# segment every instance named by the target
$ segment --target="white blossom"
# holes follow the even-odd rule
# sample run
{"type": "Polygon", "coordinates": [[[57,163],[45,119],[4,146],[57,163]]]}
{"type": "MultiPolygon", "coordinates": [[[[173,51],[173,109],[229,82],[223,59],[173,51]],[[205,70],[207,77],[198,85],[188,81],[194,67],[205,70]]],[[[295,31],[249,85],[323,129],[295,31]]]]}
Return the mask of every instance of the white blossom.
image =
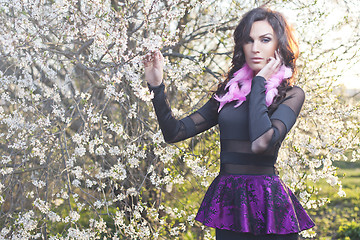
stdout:
{"type": "Polygon", "coordinates": [[[80,157],[84,156],[86,152],[86,148],[80,145],[81,146],[76,147],[74,151],[74,154],[80,157]]]}
{"type": "MultiPolygon", "coordinates": [[[[22,211],[4,211],[0,239],[40,239],[42,226],[60,223],[65,226],[61,233],[48,231],[48,239],[96,239],[103,235],[110,239],[163,239],[184,238],[183,232],[198,228],[194,223],[195,214],[192,204],[178,205],[189,195],[201,201],[201,194],[192,194],[204,191],[218,174],[220,145],[218,126],[192,139],[173,144],[165,144],[151,101],[155,95],[145,86],[143,57],[148,51],[160,49],[165,57],[163,80],[174,118],[180,119],[195,111],[205,103],[219,82],[224,80],[231,63],[228,53],[233,50],[232,29],[249,6],[238,7],[236,1],[185,1],[176,0],[162,1],[60,0],[4,1],[0,2],[0,53],[1,57],[0,84],[0,136],[2,143],[0,163],[0,204],[22,211]],[[19,206],[20,201],[9,202],[16,189],[17,199],[25,199],[26,204],[19,206]],[[161,204],[149,197],[149,192],[161,195],[161,204]],[[83,226],[83,216],[92,218],[83,226]],[[110,230],[109,221],[116,226],[110,230]]],[[[327,203],[329,199],[317,197],[321,191],[312,185],[319,182],[332,186],[341,198],[345,195],[334,161],[356,161],[360,157],[358,129],[359,107],[357,98],[337,97],[335,79],[355,71],[349,67],[359,62],[354,43],[358,34],[358,18],[359,6],[352,0],[345,3],[320,1],[310,5],[304,0],[299,0],[299,6],[290,1],[270,3],[285,13],[289,12],[298,32],[301,50],[298,61],[299,73],[296,84],[306,91],[306,100],[295,125],[283,141],[276,165],[284,182],[300,195],[299,199],[307,209],[317,208],[327,203]],[[341,21],[336,16],[343,10],[347,10],[341,21]],[[346,27],[348,32],[335,32],[346,27]]],[[[214,239],[208,228],[202,227],[202,239],[214,239]]],[[[303,236],[314,237],[314,230],[302,232],[303,236]]]]}
{"type": "Polygon", "coordinates": [[[71,220],[72,224],[73,223],[77,222],[80,218],[80,214],[78,212],[74,211],[70,211],[69,216],[71,220]]]}

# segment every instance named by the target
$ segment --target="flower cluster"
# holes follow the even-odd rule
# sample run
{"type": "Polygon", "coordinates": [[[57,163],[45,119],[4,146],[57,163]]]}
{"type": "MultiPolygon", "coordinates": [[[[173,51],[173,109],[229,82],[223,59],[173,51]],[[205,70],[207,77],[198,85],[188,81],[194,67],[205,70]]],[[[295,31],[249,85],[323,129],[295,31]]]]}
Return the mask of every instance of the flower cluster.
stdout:
{"type": "MultiPolygon", "coordinates": [[[[14,0],[0,2],[0,134],[1,138],[0,159],[0,238],[5,239],[119,239],[182,239],[190,232],[194,238],[214,239],[211,231],[195,222],[194,218],[204,192],[219,171],[219,134],[216,127],[189,140],[176,144],[165,144],[150,102],[154,95],[148,89],[143,77],[143,57],[149,51],[161,49],[165,57],[164,81],[174,114],[178,119],[186,116],[207,101],[209,94],[223,78],[229,66],[233,46],[231,34],[248,3],[239,6],[237,1],[153,0],[136,1],[60,0],[14,0]]],[[[304,31],[322,24],[327,19],[321,2],[311,5],[304,0],[299,0],[300,8],[292,3],[274,0],[270,3],[296,13],[303,51],[299,60],[299,84],[307,94],[307,99],[298,122],[284,141],[277,166],[284,180],[307,208],[316,208],[325,204],[328,200],[315,198],[319,191],[313,184],[322,179],[337,190],[340,197],[345,195],[333,161],[356,161],[360,156],[358,131],[359,113],[358,103],[341,99],[331,91],[340,60],[350,65],[360,59],[346,55],[341,59],[336,57],[340,50],[347,54],[354,49],[354,37],[329,50],[321,37],[344,23],[334,23],[333,28],[319,29],[319,39],[313,39],[312,31],[304,31]],[[302,11],[308,11],[308,18],[303,17],[302,11]]],[[[356,26],[350,20],[356,16],[355,6],[347,12],[348,27],[356,26]]]]}

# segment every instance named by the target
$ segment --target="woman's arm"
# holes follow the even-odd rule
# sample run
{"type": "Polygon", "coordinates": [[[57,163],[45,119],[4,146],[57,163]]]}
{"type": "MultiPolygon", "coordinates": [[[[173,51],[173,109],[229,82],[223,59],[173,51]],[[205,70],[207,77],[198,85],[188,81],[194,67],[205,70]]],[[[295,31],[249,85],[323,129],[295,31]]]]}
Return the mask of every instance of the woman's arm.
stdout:
{"type": "Polygon", "coordinates": [[[301,88],[295,87],[287,92],[286,97],[274,112],[270,119],[268,115],[268,109],[266,105],[265,94],[266,91],[265,84],[268,79],[280,69],[282,62],[281,58],[278,52],[276,50],[275,57],[268,58],[268,63],[259,71],[252,81],[252,86],[249,101],[249,131],[251,143],[251,148],[254,153],[262,153],[271,148],[282,141],[287,133],[295,123],[305,99],[305,94],[301,88]]]}
{"type": "Polygon", "coordinates": [[[152,100],[162,133],[166,142],[170,143],[180,141],[193,136],[212,127],[217,124],[217,119],[218,113],[217,114],[218,103],[213,99],[208,101],[204,106],[194,113],[187,117],[180,120],[177,120],[173,115],[169,104],[166,97],[164,84],[162,83],[164,59],[160,51],[158,50],[146,55],[144,59],[145,73],[145,78],[148,84],[150,91],[154,91],[154,97],[152,100]]]}
{"type": "Polygon", "coordinates": [[[169,143],[177,142],[191,137],[212,127],[218,123],[218,103],[214,99],[210,99],[207,103],[198,110],[192,114],[178,121],[172,114],[171,108],[167,100],[165,92],[165,87],[162,82],[158,87],[151,87],[149,84],[149,89],[154,92],[154,97],[152,100],[160,127],[166,142],[169,143]]]}
{"type": "Polygon", "coordinates": [[[298,87],[294,87],[288,91],[286,97],[274,112],[270,118],[268,115],[268,110],[265,99],[265,87],[266,79],[260,76],[256,76],[252,82],[252,87],[249,100],[249,127],[250,139],[252,143],[252,151],[255,153],[261,153],[281,142],[285,137],[285,136],[294,124],[298,116],[305,99],[305,95],[302,89],[298,87]]]}

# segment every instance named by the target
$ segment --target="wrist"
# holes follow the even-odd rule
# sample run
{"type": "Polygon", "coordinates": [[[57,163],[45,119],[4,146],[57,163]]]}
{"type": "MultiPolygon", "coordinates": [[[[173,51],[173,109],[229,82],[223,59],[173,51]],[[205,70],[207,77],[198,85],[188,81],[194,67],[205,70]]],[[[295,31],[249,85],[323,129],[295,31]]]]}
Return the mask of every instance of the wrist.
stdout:
{"type": "Polygon", "coordinates": [[[161,85],[163,81],[163,78],[154,78],[156,77],[147,79],[145,78],[147,82],[147,84],[151,86],[152,87],[157,87],[161,85]]]}
{"type": "Polygon", "coordinates": [[[155,88],[159,87],[162,83],[161,81],[160,83],[153,84],[153,83],[150,84],[149,82],[148,85],[150,88],[155,88]]]}
{"type": "Polygon", "coordinates": [[[163,86],[165,85],[163,84],[165,83],[161,82],[158,84],[151,84],[148,82],[147,84],[149,89],[152,90],[158,89],[159,88],[163,86]]]}

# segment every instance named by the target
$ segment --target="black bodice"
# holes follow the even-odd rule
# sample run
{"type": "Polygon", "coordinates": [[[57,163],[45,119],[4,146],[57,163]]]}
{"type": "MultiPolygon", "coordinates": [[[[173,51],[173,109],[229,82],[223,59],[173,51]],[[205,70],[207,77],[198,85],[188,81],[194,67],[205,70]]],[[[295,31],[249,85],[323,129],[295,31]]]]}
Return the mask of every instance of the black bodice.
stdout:
{"type": "Polygon", "coordinates": [[[219,103],[213,98],[209,99],[207,103],[195,112],[188,116],[180,120],[174,118],[166,97],[164,83],[157,87],[149,87],[154,93],[153,102],[160,127],[164,136],[165,142],[177,142],[193,136],[214,126],[219,123],[221,148],[221,163],[225,163],[249,165],[273,166],[275,164],[278,150],[284,137],[294,124],[303,104],[305,97],[303,90],[297,86],[288,89],[285,97],[272,115],[268,115],[268,109],[265,103],[265,86],[266,80],[258,76],[253,78],[251,91],[246,101],[236,108],[234,106],[237,102],[232,102],[227,104],[218,112],[219,103]]]}

